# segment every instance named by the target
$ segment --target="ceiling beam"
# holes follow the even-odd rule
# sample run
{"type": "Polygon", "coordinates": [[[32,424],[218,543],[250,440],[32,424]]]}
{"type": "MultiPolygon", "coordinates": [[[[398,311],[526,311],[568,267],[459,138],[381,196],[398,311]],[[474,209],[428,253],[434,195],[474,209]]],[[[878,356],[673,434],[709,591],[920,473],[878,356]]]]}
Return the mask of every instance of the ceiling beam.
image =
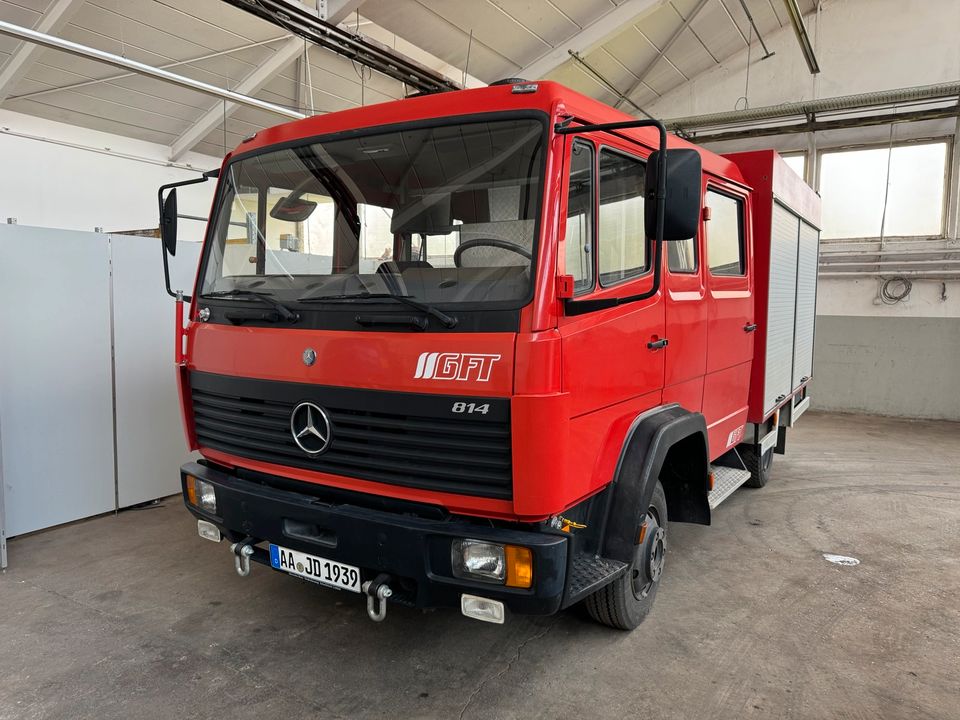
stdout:
{"type": "Polygon", "coordinates": [[[570,52],[586,54],[609,37],[631,25],[641,16],[660,7],[667,0],[626,0],[618,6],[585,27],[567,41],[560,43],[542,56],[518,71],[517,75],[531,80],[541,79],[570,59],[570,52]]]}
{"type": "MultiPolygon", "coordinates": [[[[299,56],[304,52],[304,41],[298,37],[291,37],[234,88],[233,92],[251,96],[258,91],[299,56]]],[[[176,161],[194,147],[227,118],[234,113],[239,106],[232,102],[214,104],[208,110],[171,144],[170,159],[176,161]]]]}
{"type": "Polygon", "coordinates": [[[326,21],[331,24],[338,25],[346,20],[360,8],[364,0],[317,0],[321,3],[325,3],[326,7],[326,21]]]}
{"type": "MultiPolygon", "coordinates": [[[[626,98],[630,98],[640,87],[655,67],[666,55],[679,38],[689,29],[692,22],[704,8],[710,0],[700,0],[676,30],[659,50],[655,57],[636,75],[637,79],[629,89],[622,95],[626,98]]],[[[619,108],[623,101],[621,97],[613,107],[619,108]]]]}
{"type": "MultiPolygon", "coordinates": [[[[9,95],[13,92],[18,84],[26,75],[36,58],[44,50],[42,46],[28,42],[22,42],[0,71],[0,103],[6,100],[9,95]]],[[[34,29],[39,32],[50,34],[59,32],[69,21],[83,3],[83,0],[55,0],[42,16],[34,29]]]]}

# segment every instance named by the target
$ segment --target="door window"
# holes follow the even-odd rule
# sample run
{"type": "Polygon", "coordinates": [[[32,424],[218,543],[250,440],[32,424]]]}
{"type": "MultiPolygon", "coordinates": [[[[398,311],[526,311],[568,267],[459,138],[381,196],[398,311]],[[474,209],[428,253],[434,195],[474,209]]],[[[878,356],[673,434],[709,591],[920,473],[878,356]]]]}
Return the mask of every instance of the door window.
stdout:
{"type": "Polygon", "coordinates": [[[594,283],[593,268],[593,194],[594,155],[592,146],[585,142],[575,141],[572,146],[571,155],[565,242],[565,261],[566,273],[574,277],[574,293],[581,293],[593,288],[594,283]]]}
{"type": "Polygon", "coordinates": [[[696,242],[696,238],[689,238],[689,239],[678,241],[669,241],[665,242],[668,261],[668,269],[674,273],[688,273],[692,274],[697,272],[696,242]]]}
{"type": "Polygon", "coordinates": [[[645,164],[638,159],[604,149],[600,151],[599,168],[599,276],[601,286],[610,286],[642,274],[648,269],[647,248],[644,219],[644,186],[645,164]]]}
{"type": "Polygon", "coordinates": [[[710,220],[706,224],[707,229],[706,236],[708,263],[711,274],[725,276],[742,276],[746,274],[743,217],[743,200],[714,191],[709,189],[706,194],[706,204],[710,209],[710,220]]]}

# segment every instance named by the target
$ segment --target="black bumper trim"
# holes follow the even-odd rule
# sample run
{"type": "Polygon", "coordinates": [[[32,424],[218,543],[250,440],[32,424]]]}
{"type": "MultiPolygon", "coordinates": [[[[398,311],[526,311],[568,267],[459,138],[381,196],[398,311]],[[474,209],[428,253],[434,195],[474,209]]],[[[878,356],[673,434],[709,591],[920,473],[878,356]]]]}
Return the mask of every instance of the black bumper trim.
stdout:
{"type": "MultiPolygon", "coordinates": [[[[366,580],[385,572],[396,578],[406,601],[417,607],[459,607],[462,592],[502,601],[514,613],[548,615],[559,610],[563,598],[567,563],[568,539],[559,535],[499,527],[491,527],[456,518],[434,519],[341,503],[326,502],[314,496],[240,478],[230,472],[191,462],[181,467],[181,484],[188,473],[215,485],[217,497],[217,516],[211,515],[190,504],[184,495],[185,506],[196,517],[216,524],[232,542],[252,538],[257,543],[268,542],[360,567],[366,580]],[[450,566],[450,542],[458,537],[527,546],[533,552],[534,586],[528,590],[454,578],[450,566]]],[[[266,547],[255,550],[252,560],[270,566],[266,547]]]]}

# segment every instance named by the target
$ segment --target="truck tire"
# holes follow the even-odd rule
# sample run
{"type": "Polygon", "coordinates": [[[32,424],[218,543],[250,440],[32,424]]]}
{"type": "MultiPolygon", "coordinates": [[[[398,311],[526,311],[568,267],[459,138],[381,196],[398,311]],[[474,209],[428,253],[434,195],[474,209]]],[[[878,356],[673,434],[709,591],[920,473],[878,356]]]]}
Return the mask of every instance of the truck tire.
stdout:
{"type": "Polygon", "coordinates": [[[745,486],[753,488],[760,488],[765,486],[770,478],[774,452],[774,447],[769,448],[765,453],[759,454],[757,448],[753,446],[742,446],[740,449],[740,455],[747,469],[751,474],[750,479],[746,481],[745,486]]]}
{"type": "Polygon", "coordinates": [[[662,573],[666,550],[667,510],[664,492],[658,480],[652,496],[646,516],[647,527],[643,541],[637,548],[633,561],[624,574],[586,598],[584,602],[589,615],[597,622],[620,630],[633,630],[644,620],[652,608],[662,573]]]}

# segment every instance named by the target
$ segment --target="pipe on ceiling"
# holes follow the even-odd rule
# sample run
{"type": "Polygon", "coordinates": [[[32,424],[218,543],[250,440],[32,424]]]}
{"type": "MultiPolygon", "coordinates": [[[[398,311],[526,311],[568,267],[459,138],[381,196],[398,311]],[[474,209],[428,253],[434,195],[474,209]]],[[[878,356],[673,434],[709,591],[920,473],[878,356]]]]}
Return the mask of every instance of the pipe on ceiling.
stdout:
{"type": "Polygon", "coordinates": [[[898,104],[951,99],[960,95],[960,81],[938,84],[842,96],[716,113],[675,118],[664,121],[668,129],[689,131],[696,129],[761,121],[795,118],[807,118],[818,113],[848,110],[852,111],[898,104]]]}
{"type": "Polygon", "coordinates": [[[0,20],[0,33],[21,40],[89,59],[196,91],[204,94],[293,119],[304,119],[306,115],[291,109],[177,74],[111,53],[0,20]]]}

